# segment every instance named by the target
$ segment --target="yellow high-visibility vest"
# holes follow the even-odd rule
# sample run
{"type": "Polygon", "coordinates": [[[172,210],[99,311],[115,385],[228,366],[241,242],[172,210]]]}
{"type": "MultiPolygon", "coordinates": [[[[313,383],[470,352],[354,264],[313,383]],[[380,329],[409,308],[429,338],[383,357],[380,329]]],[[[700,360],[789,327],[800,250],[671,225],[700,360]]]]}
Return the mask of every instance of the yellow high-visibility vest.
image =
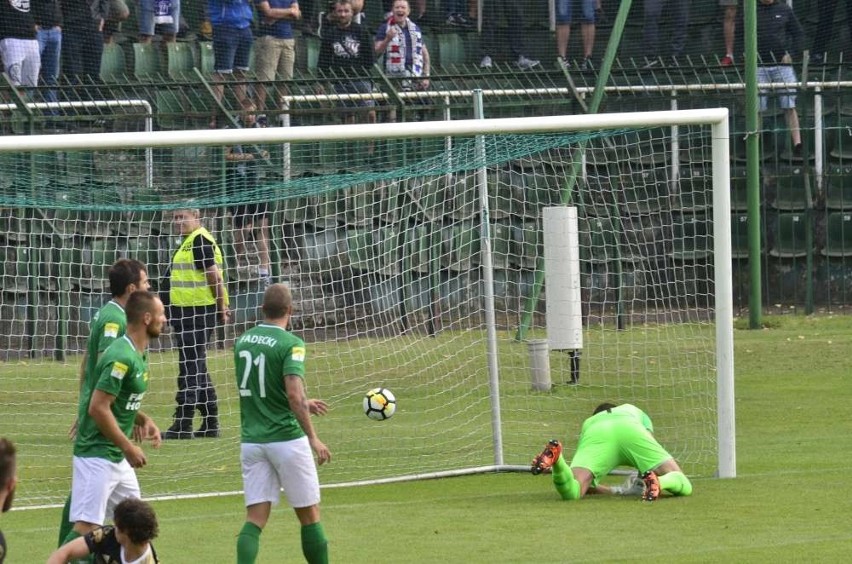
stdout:
{"type": "MultiPolygon", "coordinates": [[[[193,253],[195,238],[199,236],[206,238],[212,245],[214,250],[214,261],[224,279],[223,268],[223,255],[211,234],[203,227],[199,227],[186,237],[172,259],[170,281],[170,300],[172,305],[181,307],[216,305],[215,294],[208,284],[205,271],[196,269],[193,253]]],[[[224,293],[225,304],[229,305],[229,297],[225,286],[224,293]]]]}

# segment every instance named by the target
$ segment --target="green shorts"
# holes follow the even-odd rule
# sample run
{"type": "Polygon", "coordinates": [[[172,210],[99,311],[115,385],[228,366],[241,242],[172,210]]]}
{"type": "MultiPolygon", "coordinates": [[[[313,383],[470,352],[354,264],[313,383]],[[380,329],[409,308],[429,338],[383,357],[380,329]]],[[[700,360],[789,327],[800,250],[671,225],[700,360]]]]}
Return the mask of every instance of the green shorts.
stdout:
{"type": "Polygon", "coordinates": [[[619,466],[631,466],[637,469],[640,474],[653,469],[672,457],[657,441],[651,433],[643,427],[641,423],[635,419],[614,413],[599,413],[594,418],[594,422],[586,427],[580,438],[570,466],[588,469],[594,475],[593,486],[597,485],[599,479],[619,466]]]}

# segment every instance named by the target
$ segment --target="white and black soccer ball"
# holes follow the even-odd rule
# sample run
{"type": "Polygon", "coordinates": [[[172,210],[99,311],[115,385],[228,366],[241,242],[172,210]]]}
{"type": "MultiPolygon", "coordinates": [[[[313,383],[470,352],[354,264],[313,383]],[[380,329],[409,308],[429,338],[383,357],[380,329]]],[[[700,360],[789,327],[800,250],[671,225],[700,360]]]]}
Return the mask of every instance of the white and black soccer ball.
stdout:
{"type": "Polygon", "coordinates": [[[396,407],[396,400],[394,394],[385,388],[375,388],[368,391],[365,395],[363,401],[363,408],[366,415],[371,419],[380,421],[388,419],[395,413],[396,407]]]}

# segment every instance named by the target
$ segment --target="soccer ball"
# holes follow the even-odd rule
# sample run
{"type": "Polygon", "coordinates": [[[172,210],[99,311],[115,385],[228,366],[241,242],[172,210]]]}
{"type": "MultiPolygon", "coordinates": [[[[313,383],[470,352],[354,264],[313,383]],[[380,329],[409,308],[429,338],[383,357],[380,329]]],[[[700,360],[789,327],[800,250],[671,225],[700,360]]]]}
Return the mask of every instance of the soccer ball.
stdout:
{"type": "Polygon", "coordinates": [[[393,416],[396,408],[396,402],[395,397],[390,390],[383,388],[375,388],[368,391],[363,400],[363,408],[366,415],[371,419],[380,421],[388,419],[393,416]]]}

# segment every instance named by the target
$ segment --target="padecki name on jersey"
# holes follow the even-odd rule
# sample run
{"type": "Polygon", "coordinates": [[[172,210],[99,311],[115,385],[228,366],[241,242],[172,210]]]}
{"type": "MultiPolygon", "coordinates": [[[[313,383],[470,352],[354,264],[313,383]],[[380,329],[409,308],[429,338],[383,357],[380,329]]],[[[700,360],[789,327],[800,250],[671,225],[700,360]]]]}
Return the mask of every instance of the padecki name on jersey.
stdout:
{"type": "Polygon", "coordinates": [[[242,344],[257,344],[266,346],[271,347],[275,347],[278,342],[276,338],[270,336],[262,335],[253,335],[245,334],[238,340],[242,344]]]}

